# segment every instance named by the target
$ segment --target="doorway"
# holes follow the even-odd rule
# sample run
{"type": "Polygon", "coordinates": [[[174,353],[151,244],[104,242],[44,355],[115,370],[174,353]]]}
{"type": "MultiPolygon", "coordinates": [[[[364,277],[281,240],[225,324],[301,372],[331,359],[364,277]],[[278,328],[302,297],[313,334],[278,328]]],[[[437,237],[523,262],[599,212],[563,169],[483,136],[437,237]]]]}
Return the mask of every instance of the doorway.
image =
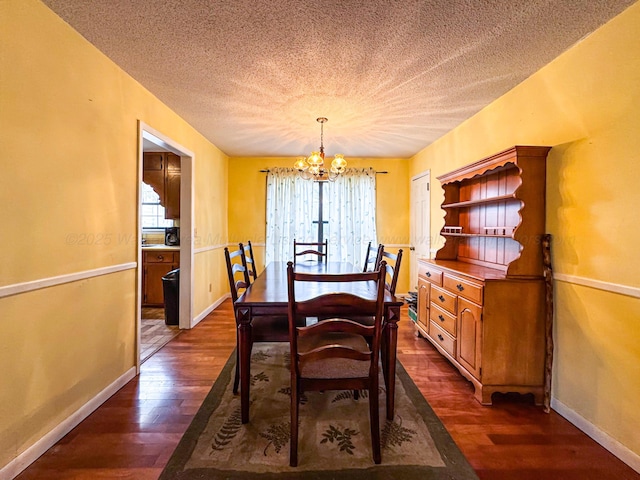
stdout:
{"type": "Polygon", "coordinates": [[[410,254],[410,290],[413,289],[417,290],[417,258],[430,258],[430,171],[425,171],[411,178],[410,202],[411,200],[410,214],[411,218],[410,229],[410,237],[411,241],[410,254]]]}
{"type": "MultiPolygon", "coordinates": [[[[138,159],[138,230],[137,303],[137,369],[139,373],[141,363],[173,337],[177,329],[190,329],[192,325],[193,295],[193,237],[192,233],[193,201],[193,166],[194,154],[165,135],[140,121],[138,131],[139,146],[138,159]],[[142,220],[142,188],[144,151],[166,152],[179,157],[180,167],[179,246],[171,246],[172,251],[178,260],[174,266],[179,268],[179,281],[177,287],[178,308],[177,312],[178,320],[177,325],[168,329],[162,320],[162,326],[148,323],[144,317],[153,317],[153,309],[146,309],[143,316],[143,295],[142,284],[145,252],[151,251],[143,249],[142,220]],[[145,343],[142,342],[144,328],[145,343]],[[148,339],[155,334],[155,338],[148,339]]],[[[164,310],[156,309],[155,316],[164,316],[164,310]]]]}

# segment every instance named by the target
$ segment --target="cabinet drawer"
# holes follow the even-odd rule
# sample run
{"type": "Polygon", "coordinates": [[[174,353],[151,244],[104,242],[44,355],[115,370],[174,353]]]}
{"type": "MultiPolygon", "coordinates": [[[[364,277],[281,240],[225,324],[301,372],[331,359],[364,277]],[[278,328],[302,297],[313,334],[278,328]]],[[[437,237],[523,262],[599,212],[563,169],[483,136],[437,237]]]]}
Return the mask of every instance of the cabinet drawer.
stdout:
{"type": "Polygon", "coordinates": [[[432,267],[431,265],[419,262],[418,265],[418,275],[423,277],[431,283],[435,285],[442,286],[442,281],[443,273],[439,270],[432,267]]]}
{"type": "Polygon", "coordinates": [[[443,329],[439,326],[433,322],[430,322],[429,329],[429,336],[435,341],[448,353],[453,357],[455,356],[456,346],[456,340],[443,329]]]}
{"type": "Polygon", "coordinates": [[[162,251],[160,252],[145,252],[144,261],[148,263],[174,263],[174,252],[168,251],[162,251]]]}
{"type": "Polygon", "coordinates": [[[442,328],[455,337],[456,333],[456,317],[435,305],[430,308],[430,320],[434,323],[442,328]]]}
{"type": "Polygon", "coordinates": [[[450,293],[441,288],[432,285],[431,296],[431,303],[442,308],[456,316],[457,311],[456,309],[457,301],[457,296],[450,293]]]}
{"type": "Polygon", "coordinates": [[[445,274],[443,280],[443,287],[449,291],[466,298],[478,304],[482,304],[483,294],[483,289],[482,285],[475,284],[459,278],[445,274]]]}

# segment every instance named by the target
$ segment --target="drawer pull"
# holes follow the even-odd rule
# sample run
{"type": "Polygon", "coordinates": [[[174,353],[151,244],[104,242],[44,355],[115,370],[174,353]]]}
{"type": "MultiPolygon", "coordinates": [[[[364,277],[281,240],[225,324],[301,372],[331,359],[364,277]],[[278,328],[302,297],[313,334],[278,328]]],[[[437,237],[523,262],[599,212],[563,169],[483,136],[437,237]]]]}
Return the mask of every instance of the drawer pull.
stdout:
{"type": "Polygon", "coordinates": [[[461,293],[464,289],[464,286],[460,284],[457,284],[456,287],[461,293]]]}
{"type": "Polygon", "coordinates": [[[438,317],[441,322],[445,322],[445,318],[441,315],[439,313],[438,317]]]}
{"type": "Polygon", "coordinates": [[[440,341],[444,341],[444,339],[442,335],[440,334],[437,335],[437,336],[440,341]]]}
{"type": "Polygon", "coordinates": [[[426,274],[426,276],[430,278],[431,277],[431,273],[427,271],[426,274]]]}
{"type": "Polygon", "coordinates": [[[162,255],[157,255],[157,259],[161,261],[165,259],[164,258],[162,255]]]}
{"type": "Polygon", "coordinates": [[[440,294],[438,298],[441,302],[445,302],[445,298],[441,295],[440,294]]]}

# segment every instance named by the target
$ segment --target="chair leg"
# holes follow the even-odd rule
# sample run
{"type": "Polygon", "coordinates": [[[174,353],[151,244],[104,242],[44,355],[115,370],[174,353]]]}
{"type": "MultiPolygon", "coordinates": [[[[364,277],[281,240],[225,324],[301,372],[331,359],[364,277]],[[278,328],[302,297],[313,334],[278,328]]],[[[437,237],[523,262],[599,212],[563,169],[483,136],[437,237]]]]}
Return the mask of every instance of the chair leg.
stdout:
{"type": "Polygon", "coordinates": [[[295,376],[292,376],[291,381],[291,396],[290,419],[290,467],[297,467],[297,457],[298,435],[298,428],[299,388],[295,376]]]}
{"type": "Polygon", "coordinates": [[[375,464],[381,464],[381,458],[380,436],[379,419],[379,401],[378,382],[373,382],[370,384],[369,393],[370,422],[373,458],[375,464]]]}

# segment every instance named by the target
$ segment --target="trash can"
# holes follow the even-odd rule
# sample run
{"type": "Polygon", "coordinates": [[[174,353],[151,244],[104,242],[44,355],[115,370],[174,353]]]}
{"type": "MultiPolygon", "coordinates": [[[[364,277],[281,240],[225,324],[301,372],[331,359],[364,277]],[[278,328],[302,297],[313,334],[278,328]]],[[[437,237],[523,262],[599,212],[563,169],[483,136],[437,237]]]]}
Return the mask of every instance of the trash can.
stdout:
{"type": "Polygon", "coordinates": [[[164,276],[162,277],[164,301],[165,323],[167,325],[179,325],[179,269],[176,269],[169,272],[164,276]]]}

